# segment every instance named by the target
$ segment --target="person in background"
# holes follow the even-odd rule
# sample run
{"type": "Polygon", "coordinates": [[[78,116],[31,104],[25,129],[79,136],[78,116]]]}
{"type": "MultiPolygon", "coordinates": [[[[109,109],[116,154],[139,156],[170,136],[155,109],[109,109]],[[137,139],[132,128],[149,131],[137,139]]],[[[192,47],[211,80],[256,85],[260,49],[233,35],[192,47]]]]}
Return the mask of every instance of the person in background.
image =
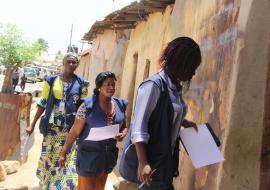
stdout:
{"type": "Polygon", "coordinates": [[[21,84],[20,82],[21,91],[23,92],[24,91],[27,79],[27,78],[24,73],[21,78],[21,84]]]}
{"type": "Polygon", "coordinates": [[[117,162],[118,154],[117,141],[121,141],[127,133],[127,130],[125,120],[125,112],[127,104],[126,100],[119,99],[113,96],[115,92],[115,88],[116,78],[114,73],[106,71],[108,72],[103,72],[98,75],[95,81],[96,85],[94,92],[94,96],[86,98],[78,110],[75,122],[71,130],[70,131],[61,153],[61,156],[59,160],[60,165],[64,167],[68,155],[68,151],[77,138],[79,136],[78,145],[77,171],[78,173],[78,190],[104,190],[108,174],[112,171],[117,162]],[[85,140],[92,128],[98,128],[111,125],[119,125],[119,134],[114,138],[97,141],[85,140]]]}
{"type": "Polygon", "coordinates": [[[74,74],[75,71],[79,64],[79,60],[76,54],[69,53],[64,56],[63,62],[64,70],[62,74],[58,75],[50,75],[45,79],[41,99],[37,104],[38,108],[34,118],[30,126],[26,130],[29,135],[34,131],[37,121],[45,110],[50,113],[48,123],[46,130],[42,129],[41,131],[43,135],[42,150],[36,174],[40,181],[39,181],[41,189],[51,190],[52,189],[61,190],[66,189],[75,190],[77,185],[77,175],[75,166],[76,164],[76,143],[70,149],[67,158],[67,167],[63,169],[60,168],[58,162],[61,150],[65,142],[66,137],[75,119],[76,111],[82,102],[81,99],[87,96],[87,90],[89,83],[80,77],[74,74]],[[52,107],[46,105],[50,102],[52,102],[52,107]]]}
{"type": "Polygon", "coordinates": [[[15,91],[15,89],[18,84],[19,80],[19,76],[20,74],[18,66],[15,66],[15,68],[12,73],[12,83],[13,91],[15,91]]]}
{"type": "Polygon", "coordinates": [[[162,69],[157,73],[144,80],[139,87],[136,100],[133,116],[129,133],[126,139],[123,153],[120,164],[120,173],[126,179],[142,185],[139,186],[141,190],[174,190],[172,183],[174,178],[178,175],[179,141],[179,131],[181,126],[186,127],[193,127],[197,129],[196,124],[184,118],[187,112],[187,105],[184,101],[182,95],[183,89],[188,89],[191,80],[201,62],[201,54],[200,49],[196,42],[190,38],[186,37],[179,37],[169,42],[164,50],[159,60],[162,69]]]}

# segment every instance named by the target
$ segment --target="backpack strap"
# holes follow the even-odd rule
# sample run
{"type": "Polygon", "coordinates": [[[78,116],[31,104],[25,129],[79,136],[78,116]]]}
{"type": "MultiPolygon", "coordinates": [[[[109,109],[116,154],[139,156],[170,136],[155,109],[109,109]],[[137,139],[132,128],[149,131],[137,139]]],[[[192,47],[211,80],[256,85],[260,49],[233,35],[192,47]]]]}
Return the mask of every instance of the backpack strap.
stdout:
{"type": "Polygon", "coordinates": [[[83,86],[84,78],[76,75],[77,80],[81,86],[82,84],[83,86]]]}
{"type": "Polygon", "coordinates": [[[77,80],[80,86],[79,89],[79,94],[81,97],[82,91],[82,87],[84,79],[82,77],[75,75],[77,76],[77,80]]]}
{"type": "Polygon", "coordinates": [[[79,93],[81,96],[82,92],[82,88],[84,85],[89,86],[89,82],[85,80],[84,79],[83,77],[79,76],[76,75],[76,79],[78,82],[80,86],[79,89],[79,93]]]}
{"type": "MultiPolygon", "coordinates": [[[[89,83],[83,79],[85,78],[75,75],[76,80],[75,82],[77,81],[78,82],[80,87],[79,88],[79,93],[81,96],[82,92],[82,87],[85,83],[89,83]]],[[[48,76],[45,80],[49,83],[50,87],[54,84],[53,83],[58,76],[59,78],[59,75],[52,75],[48,76]]]]}
{"type": "MultiPolygon", "coordinates": [[[[94,96],[81,99],[85,102],[86,105],[87,113],[88,114],[90,114],[92,111],[97,101],[97,98],[94,94],[94,96]]],[[[125,113],[127,105],[128,105],[128,101],[123,99],[119,99],[114,97],[113,98],[119,107],[122,112],[125,113]]]]}
{"type": "Polygon", "coordinates": [[[125,113],[127,105],[128,105],[128,101],[124,99],[119,99],[115,97],[113,97],[113,98],[118,105],[120,109],[123,113],[125,113]]]}
{"type": "Polygon", "coordinates": [[[40,122],[40,127],[39,125],[40,131],[43,135],[44,136],[48,135],[47,134],[48,129],[50,125],[48,125],[50,116],[51,116],[52,110],[53,110],[54,100],[53,83],[56,77],[57,77],[55,74],[54,76],[50,76],[46,78],[46,81],[49,83],[50,87],[45,110],[45,114],[42,118],[40,122]]]}
{"type": "Polygon", "coordinates": [[[82,99],[86,106],[87,111],[87,115],[89,115],[92,111],[96,103],[97,98],[94,94],[94,96],[85,98],[82,99]]]}

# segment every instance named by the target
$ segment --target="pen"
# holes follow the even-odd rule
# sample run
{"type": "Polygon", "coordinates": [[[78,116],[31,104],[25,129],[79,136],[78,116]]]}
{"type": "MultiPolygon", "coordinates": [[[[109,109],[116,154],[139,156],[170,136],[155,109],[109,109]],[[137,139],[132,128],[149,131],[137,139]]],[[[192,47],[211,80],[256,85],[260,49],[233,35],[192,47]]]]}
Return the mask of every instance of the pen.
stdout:
{"type": "Polygon", "coordinates": [[[138,190],[139,190],[144,186],[145,182],[141,183],[138,187],[138,190]]]}
{"type": "MultiPolygon", "coordinates": [[[[145,184],[145,182],[143,182],[138,186],[138,190],[144,186],[145,184]]],[[[149,176],[149,177],[153,177],[151,176],[155,173],[156,169],[152,170],[149,176]]]]}

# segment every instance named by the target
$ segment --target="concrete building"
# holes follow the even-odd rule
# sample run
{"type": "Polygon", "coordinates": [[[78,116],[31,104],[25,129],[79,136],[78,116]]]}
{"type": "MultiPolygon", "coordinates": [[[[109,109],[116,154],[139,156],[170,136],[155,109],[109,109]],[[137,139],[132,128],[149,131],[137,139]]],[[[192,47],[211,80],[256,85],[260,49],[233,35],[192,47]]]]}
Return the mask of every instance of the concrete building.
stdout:
{"type": "Polygon", "coordinates": [[[266,0],[257,1],[253,0],[207,0],[203,1],[193,0],[186,1],[182,0],[169,1],[161,0],[143,0],[139,3],[135,2],[128,6],[107,16],[103,21],[97,21],[83,38],[92,43],[91,55],[88,71],[90,82],[95,78],[97,73],[104,70],[111,70],[117,74],[119,87],[116,95],[129,100],[128,117],[130,118],[137,88],[143,79],[159,70],[158,58],[166,43],[179,36],[189,36],[199,43],[202,52],[203,60],[191,84],[190,89],[184,96],[189,106],[188,118],[198,123],[209,122],[222,141],[221,150],[225,158],[225,162],[195,170],[185,152],[181,148],[180,170],[180,176],[175,179],[175,189],[188,190],[243,190],[248,189],[268,190],[270,186],[270,156],[269,152],[270,138],[270,48],[270,1],[266,0]]]}

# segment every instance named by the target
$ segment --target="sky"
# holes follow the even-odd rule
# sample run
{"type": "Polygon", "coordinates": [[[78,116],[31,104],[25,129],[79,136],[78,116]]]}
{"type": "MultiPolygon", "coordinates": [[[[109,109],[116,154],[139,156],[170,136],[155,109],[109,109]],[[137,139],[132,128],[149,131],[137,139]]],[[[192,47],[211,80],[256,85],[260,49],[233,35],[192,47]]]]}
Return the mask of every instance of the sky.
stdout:
{"type": "Polygon", "coordinates": [[[97,20],[103,20],[105,16],[116,10],[120,9],[125,6],[136,0],[0,0],[1,5],[0,8],[0,23],[4,24],[11,23],[16,24],[23,32],[26,39],[32,42],[39,38],[43,38],[48,42],[49,48],[48,55],[54,56],[59,49],[64,53],[65,53],[69,44],[72,24],[73,24],[72,43],[79,47],[79,51],[88,47],[87,43],[82,45],[81,40],[83,35],[89,31],[93,23],[97,20]]]}

